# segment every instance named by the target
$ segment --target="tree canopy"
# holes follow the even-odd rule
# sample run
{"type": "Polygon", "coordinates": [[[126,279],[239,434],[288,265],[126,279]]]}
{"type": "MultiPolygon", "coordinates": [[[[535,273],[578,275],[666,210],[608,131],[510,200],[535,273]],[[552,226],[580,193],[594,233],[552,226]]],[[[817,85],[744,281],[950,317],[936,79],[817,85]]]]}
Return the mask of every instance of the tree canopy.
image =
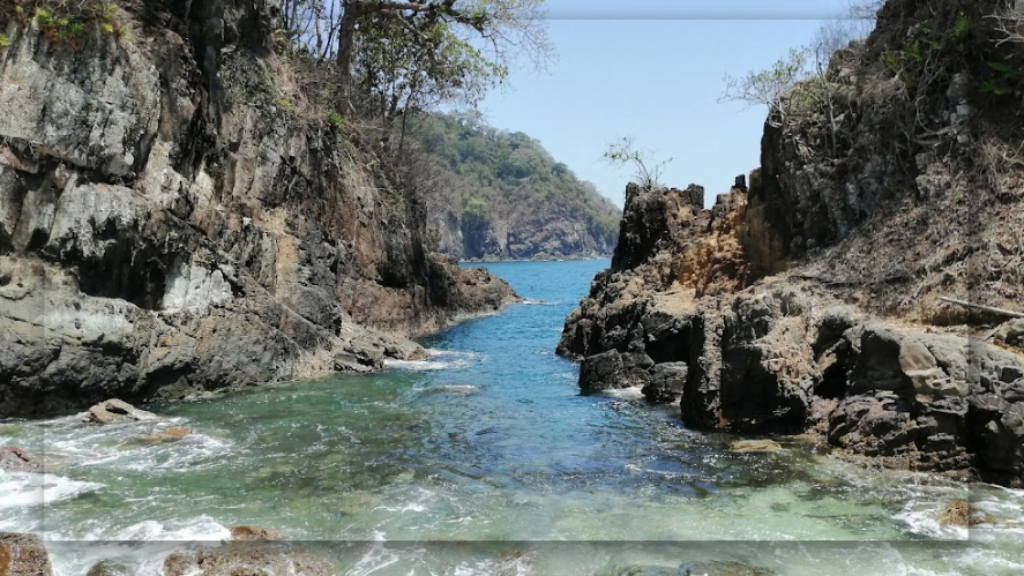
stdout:
{"type": "Polygon", "coordinates": [[[337,88],[338,107],[344,113],[357,111],[388,120],[413,109],[425,109],[443,102],[455,101],[474,105],[486,90],[504,81],[511,66],[524,56],[533,65],[543,67],[553,56],[541,10],[543,0],[281,0],[280,19],[282,28],[297,45],[314,57],[333,66],[337,88]]]}

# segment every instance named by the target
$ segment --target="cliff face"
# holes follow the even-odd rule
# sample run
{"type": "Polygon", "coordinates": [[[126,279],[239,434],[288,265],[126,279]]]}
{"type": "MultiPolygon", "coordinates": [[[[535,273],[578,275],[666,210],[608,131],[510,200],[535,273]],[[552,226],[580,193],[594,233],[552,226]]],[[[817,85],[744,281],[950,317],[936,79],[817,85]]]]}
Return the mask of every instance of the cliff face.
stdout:
{"type": "Polygon", "coordinates": [[[596,258],[611,256],[615,243],[601,231],[575,214],[516,214],[505,216],[497,214],[487,218],[467,217],[447,206],[431,204],[430,209],[430,227],[439,240],[439,250],[460,260],[473,261],[530,260],[547,260],[571,258],[596,258]]]}
{"type": "Polygon", "coordinates": [[[302,103],[302,91],[270,47],[269,22],[253,3],[230,0],[125,3],[116,17],[131,35],[113,35],[89,28],[76,43],[53,42],[37,24],[5,12],[1,26],[11,44],[0,51],[0,191],[0,414],[25,416],[81,407],[113,395],[129,400],[181,398],[200,391],[317,375],[336,370],[374,370],[388,357],[409,357],[419,348],[404,339],[442,328],[460,316],[499,308],[514,296],[508,285],[480,270],[460,270],[450,258],[434,253],[427,239],[425,204],[354,162],[359,152],[322,120],[305,118],[291,103],[302,103]]]}
{"type": "Polygon", "coordinates": [[[988,480],[1013,485],[1024,485],[1024,368],[1021,320],[977,308],[947,305],[943,296],[1018,310],[1024,288],[1017,266],[1024,195],[1024,164],[1015,158],[1024,130],[1019,104],[1022,91],[987,90],[992,63],[1020,63],[1024,45],[998,42],[989,18],[997,3],[890,1],[880,13],[878,27],[867,42],[837,53],[828,76],[833,114],[812,111],[769,120],[762,143],[762,166],[751,175],[749,190],[742,179],[709,210],[700,210],[703,190],[630,190],[612,268],[598,275],[589,294],[567,320],[557,352],[582,359],[580,386],[587,390],[640,385],[651,400],[679,402],[682,420],[692,427],[756,433],[815,433],[842,454],[877,458],[890,465],[956,473],[971,471],[988,480]],[[917,37],[938,30],[950,35],[926,44],[917,37]],[[933,72],[940,61],[943,74],[921,77],[921,65],[933,72]]]}
{"type": "Polygon", "coordinates": [[[580,180],[565,164],[556,161],[540,142],[521,132],[507,132],[487,125],[478,114],[422,114],[411,115],[404,144],[410,160],[416,164],[416,174],[429,206],[429,228],[437,241],[439,250],[461,260],[540,260],[609,256],[614,245],[616,228],[621,211],[591,184],[580,180]]]}

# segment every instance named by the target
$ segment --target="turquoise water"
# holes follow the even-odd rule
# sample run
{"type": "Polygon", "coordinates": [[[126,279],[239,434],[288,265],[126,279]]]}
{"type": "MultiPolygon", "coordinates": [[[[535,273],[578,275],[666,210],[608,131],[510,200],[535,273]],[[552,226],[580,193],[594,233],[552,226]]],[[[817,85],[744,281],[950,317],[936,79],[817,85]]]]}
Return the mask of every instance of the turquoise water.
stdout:
{"type": "Polygon", "coordinates": [[[607,261],[492,264],[488,266],[530,301],[463,324],[422,342],[432,351],[429,361],[391,363],[385,373],[263,386],[195,402],[149,407],[165,421],[87,428],[74,415],[45,421],[0,423],[0,445],[14,444],[45,455],[51,470],[45,475],[0,473],[0,530],[41,532],[48,538],[59,576],[81,575],[100,557],[127,558],[142,573],[158,573],[159,558],[183,542],[215,542],[227,537],[230,525],[269,527],[332,558],[339,574],[625,574],[632,565],[676,566],[685,561],[730,560],[765,567],[779,574],[1022,574],[1024,563],[1024,493],[985,486],[967,486],[927,475],[867,469],[842,462],[805,443],[783,442],[783,451],[746,454],[729,449],[734,437],[690,432],[680,424],[676,407],[649,407],[636,391],[583,397],[576,386],[577,367],[552,354],[564,320],[607,261]],[[988,523],[971,529],[939,525],[943,505],[971,497],[988,516],[988,523]],[[187,426],[193,433],[176,442],[154,443],[145,436],[172,426],[187,426]]]}

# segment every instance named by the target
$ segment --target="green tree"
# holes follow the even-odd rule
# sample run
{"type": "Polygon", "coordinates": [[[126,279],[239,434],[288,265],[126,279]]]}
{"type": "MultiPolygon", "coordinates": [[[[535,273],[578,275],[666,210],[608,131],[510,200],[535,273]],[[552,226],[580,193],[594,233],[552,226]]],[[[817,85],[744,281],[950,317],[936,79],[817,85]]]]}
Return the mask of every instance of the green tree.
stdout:
{"type": "Polygon", "coordinates": [[[336,57],[341,98],[347,100],[360,75],[384,101],[386,111],[392,113],[400,107],[392,102],[423,105],[430,100],[446,100],[461,98],[472,103],[480,97],[485,89],[503,81],[513,61],[524,54],[538,64],[546,63],[551,57],[552,51],[539,10],[543,0],[340,0],[341,4],[336,57]]]}

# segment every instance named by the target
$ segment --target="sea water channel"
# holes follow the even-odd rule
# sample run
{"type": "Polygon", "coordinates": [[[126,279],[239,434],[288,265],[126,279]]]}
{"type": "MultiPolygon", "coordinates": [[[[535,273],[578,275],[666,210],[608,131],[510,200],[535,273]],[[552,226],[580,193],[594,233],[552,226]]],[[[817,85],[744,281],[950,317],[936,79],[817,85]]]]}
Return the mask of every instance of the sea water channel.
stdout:
{"type": "Polygon", "coordinates": [[[0,421],[0,445],[16,445],[45,457],[47,474],[0,473],[0,531],[37,532],[45,537],[57,576],[83,576],[99,559],[116,558],[139,574],[160,574],[161,559],[174,549],[216,545],[234,525],[265,526],[331,560],[337,574],[422,575],[522,574],[569,575],[685,574],[682,564],[786,576],[855,575],[1024,575],[1024,492],[983,485],[965,485],[934,476],[870,468],[848,463],[806,444],[782,442],[782,451],[746,452],[732,449],[733,436],[688,431],[679,420],[677,406],[649,406],[636,391],[586,396],[576,388],[577,366],[553,354],[564,320],[608,261],[491,264],[487,266],[529,300],[495,315],[468,321],[421,342],[432,354],[426,361],[391,363],[385,373],[268,385],[196,401],[146,407],[164,417],[161,421],[87,427],[78,414],[38,421],[0,421]],[[941,525],[938,515],[949,502],[970,499],[986,520],[970,528],[941,525]],[[154,442],[151,435],[169,427],[188,427],[192,433],[176,441],[154,442]]]}

